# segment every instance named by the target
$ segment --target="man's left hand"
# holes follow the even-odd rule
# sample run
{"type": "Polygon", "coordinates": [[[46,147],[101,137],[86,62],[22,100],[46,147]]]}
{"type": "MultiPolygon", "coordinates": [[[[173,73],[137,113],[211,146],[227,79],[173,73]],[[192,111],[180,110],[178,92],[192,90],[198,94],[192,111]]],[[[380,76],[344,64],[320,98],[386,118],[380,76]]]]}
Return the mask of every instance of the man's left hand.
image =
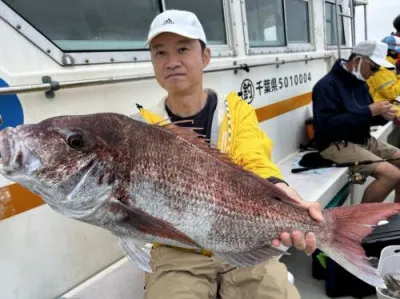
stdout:
{"type": "Polygon", "coordinates": [[[383,118],[390,121],[395,119],[394,118],[396,117],[397,111],[396,109],[392,108],[391,109],[384,113],[382,115],[383,118]]]}
{"type": "MultiPolygon", "coordinates": [[[[287,232],[282,233],[280,239],[274,239],[272,243],[274,247],[279,247],[281,244],[287,247],[291,247],[294,245],[296,249],[303,251],[308,255],[312,254],[315,250],[317,244],[315,234],[310,232],[305,235],[299,231],[293,231],[291,234],[287,232]]],[[[278,183],[274,185],[282,190],[289,196],[299,202],[303,206],[308,208],[311,217],[315,220],[319,222],[325,221],[322,214],[320,204],[315,202],[309,202],[302,200],[295,190],[283,183],[278,183]]]]}

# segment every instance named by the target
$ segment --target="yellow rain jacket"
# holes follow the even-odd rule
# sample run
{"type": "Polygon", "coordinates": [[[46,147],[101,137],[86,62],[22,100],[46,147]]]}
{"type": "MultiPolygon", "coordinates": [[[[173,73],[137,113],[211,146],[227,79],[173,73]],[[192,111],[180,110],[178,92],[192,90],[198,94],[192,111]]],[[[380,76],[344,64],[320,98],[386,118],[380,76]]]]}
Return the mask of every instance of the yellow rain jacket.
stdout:
{"type": "MultiPolygon", "coordinates": [[[[391,70],[381,67],[379,71],[372,76],[367,80],[367,85],[368,83],[370,93],[374,101],[374,102],[389,101],[396,100],[397,97],[400,97],[400,75],[396,75],[395,71],[391,70]]],[[[389,56],[388,55],[387,60],[394,65],[396,65],[396,60],[389,56]]],[[[397,115],[398,119],[400,116],[400,105],[395,104],[394,107],[398,110],[397,115]]]]}
{"type": "MultiPolygon", "coordinates": [[[[224,97],[212,90],[207,91],[217,94],[218,100],[212,123],[211,142],[211,146],[217,146],[220,151],[229,155],[235,163],[263,178],[273,177],[283,179],[278,167],[271,161],[271,155],[273,143],[271,139],[261,130],[254,110],[249,104],[241,99],[237,94],[233,92],[224,97]]],[[[165,98],[151,111],[140,107],[139,115],[133,117],[137,119],[152,124],[156,124],[168,119],[168,115],[165,109],[165,98]]],[[[210,256],[211,252],[202,249],[199,253],[210,256]]],[[[153,244],[153,247],[162,246],[159,244],[153,244]]],[[[189,249],[179,248],[183,250],[189,249]]]]}

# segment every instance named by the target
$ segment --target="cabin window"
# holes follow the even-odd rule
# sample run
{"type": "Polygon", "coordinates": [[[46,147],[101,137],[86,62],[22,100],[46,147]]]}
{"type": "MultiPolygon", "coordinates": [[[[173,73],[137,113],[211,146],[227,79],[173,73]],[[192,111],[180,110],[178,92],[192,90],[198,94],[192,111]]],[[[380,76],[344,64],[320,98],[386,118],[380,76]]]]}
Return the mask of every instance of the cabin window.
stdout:
{"type": "Polygon", "coordinates": [[[144,46],[152,19],[161,12],[167,9],[181,9],[194,12],[198,16],[204,27],[213,57],[234,56],[231,28],[230,23],[229,0],[207,0],[197,1],[175,0],[154,0],[132,1],[121,0],[113,1],[87,0],[78,2],[42,0],[38,1],[26,0],[2,0],[0,4],[0,15],[9,23],[55,60],[62,65],[71,64],[88,64],[112,62],[149,61],[150,57],[149,50],[144,46]]]}
{"type": "Polygon", "coordinates": [[[75,5],[70,1],[64,1],[40,0],[39,2],[30,0],[4,0],[4,2],[17,12],[35,28],[49,39],[58,47],[62,50],[70,52],[77,51],[102,51],[119,50],[142,49],[149,29],[149,22],[159,13],[159,8],[150,1],[130,1],[122,0],[117,4],[112,1],[107,1],[103,2],[99,6],[99,2],[94,0],[80,1],[75,5]]]}
{"type": "MultiPolygon", "coordinates": [[[[336,14],[335,3],[325,2],[325,30],[326,44],[329,46],[333,46],[337,45],[337,31],[336,14]]],[[[344,24],[343,16],[339,16],[339,27],[341,38],[341,45],[346,45],[346,41],[345,36],[343,22],[344,24]]],[[[343,10],[342,5],[338,5],[339,7],[339,14],[341,14],[343,10]]]]}
{"type": "Polygon", "coordinates": [[[225,22],[224,15],[223,2],[220,0],[206,0],[198,1],[176,0],[165,0],[166,9],[176,9],[189,10],[196,14],[202,24],[203,27],[206,34],[209,45],[223,45],[227,44],[227,38],[225,22]]]}
{"type": "Polygon", "coordinates": [[[310,3],[306,0],[246,0],[243,4],[247,23],[244,27],[247,41],[248,53],[253,54],[292,51],[309,51],[313,49],[311,40],[310,3]]]}
{"type": "Polygon", "coordinates": [[[288,43],[297,43],[295,44],[304,43],[310,43],[310,27],[309,6],[309,2],[302,0],[286,0],[285,6],[286,8],[286,12],[288,43]]]}
{"type": "Polygon", "coordinates": [[[285,46],[284,18],[283,11],[283,2],[280,0],[246,0],[246,10],[248,34],[250,45],[250,47],[260,47],[285,46]]]}

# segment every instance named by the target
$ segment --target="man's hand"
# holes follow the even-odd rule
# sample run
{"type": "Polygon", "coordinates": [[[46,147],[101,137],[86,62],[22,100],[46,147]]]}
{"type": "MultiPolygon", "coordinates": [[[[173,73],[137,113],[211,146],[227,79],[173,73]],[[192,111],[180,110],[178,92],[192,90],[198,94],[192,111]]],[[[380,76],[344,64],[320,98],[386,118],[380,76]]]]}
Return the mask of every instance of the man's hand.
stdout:
{"type": "Polygon", "coordinates": [[[397,110],[393,108],[392,108],[386,112],[382,114],[382,117],[385,118],[385,119],[390,121],[395,119],[397,112],[397,110]]]}
{"type": "MultiPolygon", "coordinates": [[[[297,231],[293,231],[291,235],[287,232],[282,233],[280,239],[274,239],[272,243],[274,247],[279,247],[281,243],[287,247],[291,247],[294,245],[296,249],[303,251],[309,255],[315,251],[317,242],[314,233],[309,232],[304,237],[304,233],[297,231]]],[[[283,183],[278,183],[274,185],[283,190],[287,194],[298,202],[305,207],[307,207],[312,218],[317,221],[320,222],[324,221],[324,219],[321,212],[321,208],[319,203],[308,202],[301,199],[297,192],[292,188],[283,183]]]]}
{"type": "MultiPolygon", "coordinates": [[[[387,101],[383,101],[381,102],[376,102],[372,104],[369,105],[370,111],[371,109],[372,116],[385,115],[391,110],[393,109],[392,106],[392,104],[387,101]]],[[[392,117],[391,121],[393,119],[392,117]]]]}

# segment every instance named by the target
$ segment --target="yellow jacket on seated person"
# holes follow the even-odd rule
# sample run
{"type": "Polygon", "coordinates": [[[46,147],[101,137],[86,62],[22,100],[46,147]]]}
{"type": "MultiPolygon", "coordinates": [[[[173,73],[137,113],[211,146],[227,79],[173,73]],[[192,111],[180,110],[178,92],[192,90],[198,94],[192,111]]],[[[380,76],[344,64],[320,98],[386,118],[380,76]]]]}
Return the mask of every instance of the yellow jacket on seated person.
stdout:
{"type": "MultiPolygon", "coordinates": [[[[369,90],[374,102],[389,101],[393,101],[400,96],[400,75],[397,75],[395,71],[381,67],[379,71],[368,79],[367,83],[369,87],[369,90]]],[[[396,65],[396,60],[389,56],[388,55],[387,60],[394,65],[396,65]]],[[[397,114],[397,118],[400,118],[400,105],[395,104],[394,107],[398,110],[397,114]]]]}

